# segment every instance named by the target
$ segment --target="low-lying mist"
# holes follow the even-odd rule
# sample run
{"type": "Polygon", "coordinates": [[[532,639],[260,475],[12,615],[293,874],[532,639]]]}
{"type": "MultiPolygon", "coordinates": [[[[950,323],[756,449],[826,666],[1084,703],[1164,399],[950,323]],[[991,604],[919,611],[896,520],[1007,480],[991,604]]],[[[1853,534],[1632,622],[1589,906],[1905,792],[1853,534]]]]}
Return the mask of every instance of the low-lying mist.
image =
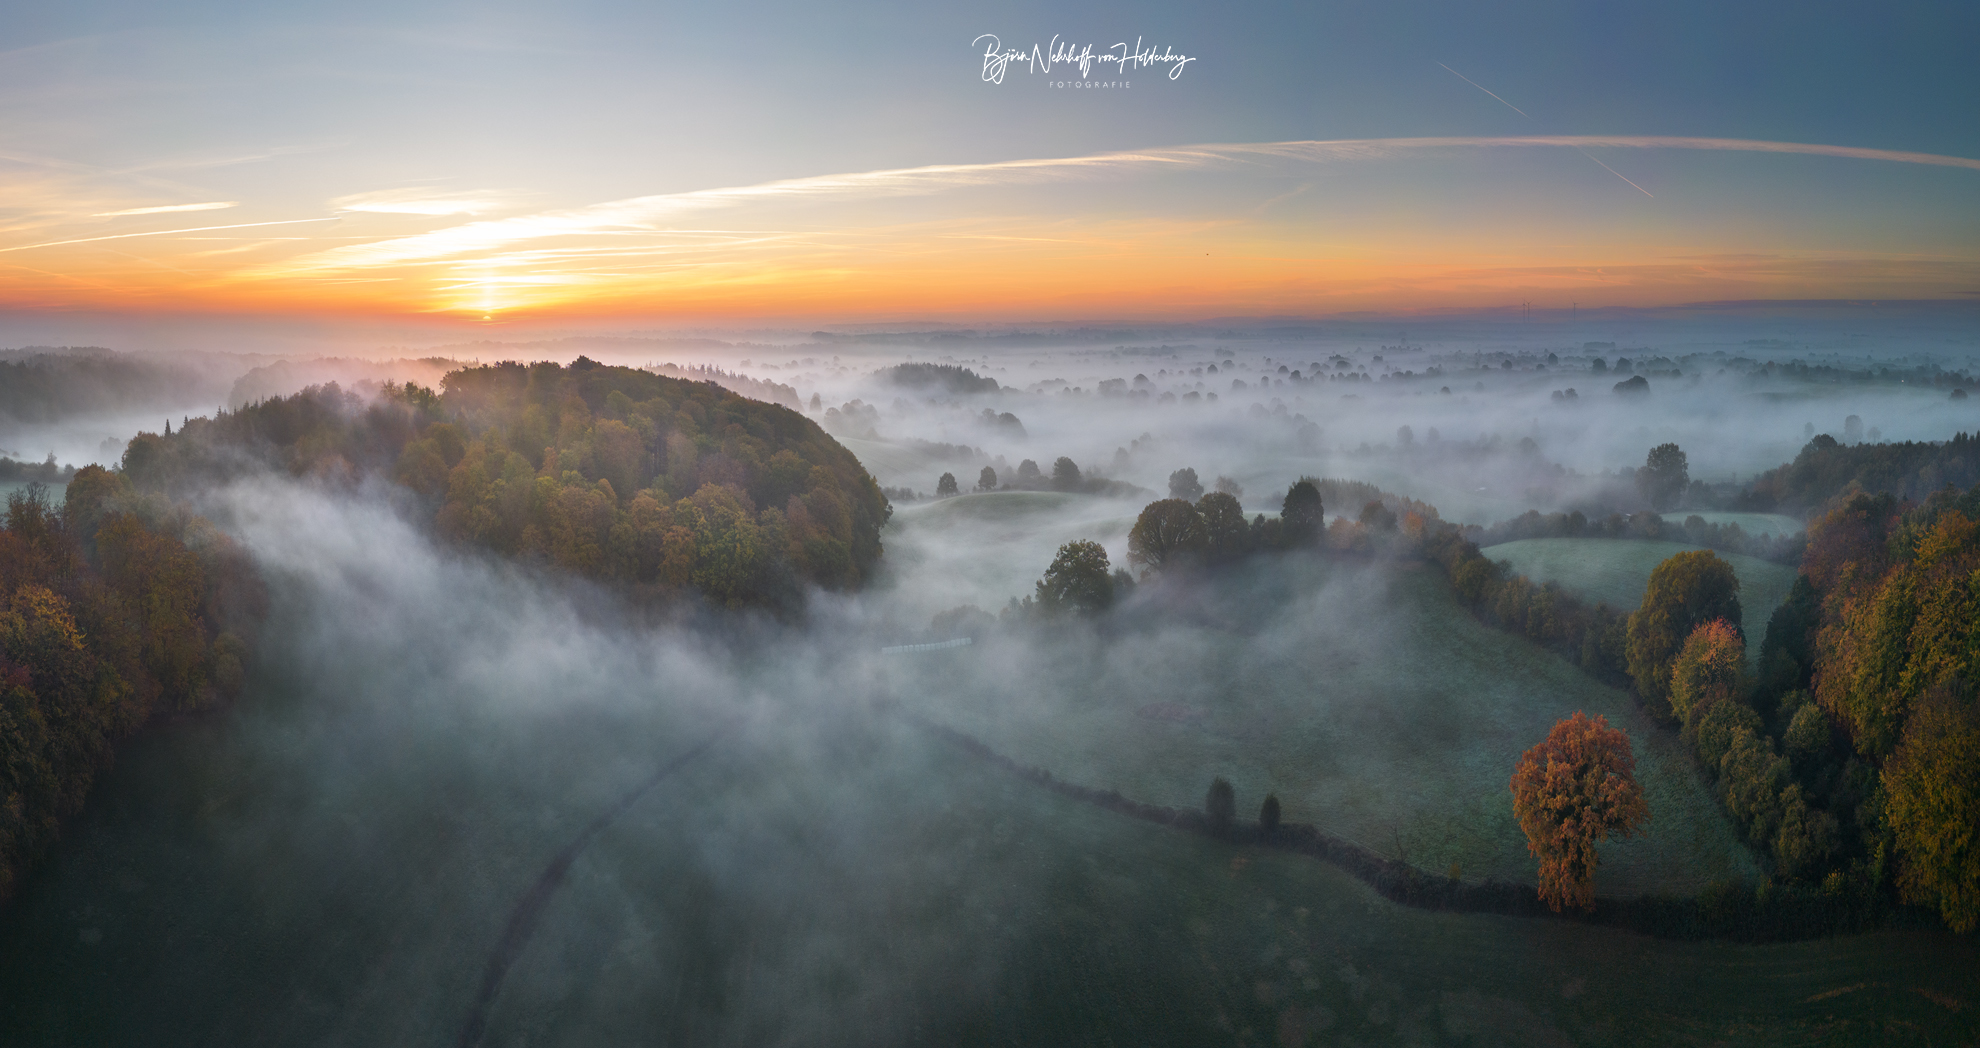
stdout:
{"type": "MultiPolygon", "coordinates": [[[[1640,508],[1628,474],[1657,443],[1681,443],[1697,479],[1743,478],[1792,458],[1813,432],[1845,439],[1943,439],[1975,419],[1956,357],[1896,361],[1842,346],[1803,370],[1818,354],[1806,344],[1678,346],[1239,338],[947,348],[840,339],[655,359],[784,386],[896,496],[879,571],[860,593],[811,592],[796,616],[643,606],[616,590],[438,541],[410,493],[377,477],[356,484],[259,476],[206,493],[196,507],[241,541],[264,571],[272,599],[245,697],[232,708],[160,726],[132,742],[53,856],[0,922],[0,1029],[27,1042],[223,1041],[279,1044],[802,1043],[1164,1043],[1336,1033],[1378,1042],[1487,1031],[1514,1043],[1594,1037],[1671,991],[1561,974],[1614,962],[1615,934],[1563,923],[1532,936],[1502,921],[1395,909],[1333,868],[1299,857],[1239,854],[1219,843],[1109,815],[975,759],[922,724],[962,730],[1017,763],[1154,804],[1194,809],[1212,776],[1231,780],[1246,820],[1269,791],[1300,821],[1436,873],[1532,883],[1506,783],[1513,761],[1560,717],[1585,709],[1629,730],[1654,816],[1650,836],[1603,845],[1603,893],[1679,893],[1763,875],[1679,744],[1620,691],[1469,615],[1434,568],[1360,556],[1270,552],[1223,572],[1146,579],[1098,621],[1005,618],[1066,541],[1098,540],[1118,568],[1140,507],[1189,483],[1236,493],[1247,515],[1273,515],[1298,476],[1357,478],[1437,505],[1446,519],[1486,524],[1530,510],[1640,508]],[[968,368],[998,390],[905,385],[885,370],[910,358],[968,368]],[[968,646],[889,655],[883,648],[968,637],[968,646]],[[1648,394],[1612,390],[1642,375],[1648,394]],[[932,498],[946,472],[959,494],[932,498]]],[[[1922,972],[1944,958],[1907,940],[1864,965],[1922,972]]],[[[1687,974],[1710,958],[1681,943],[1633,946],[1687,974]]],[[[1771,978],[1817,982],[1798,946],[1769,955],[1771,978]]],[[[259,371],[269,387],[357,374],[295,367],[259,371]]]]}

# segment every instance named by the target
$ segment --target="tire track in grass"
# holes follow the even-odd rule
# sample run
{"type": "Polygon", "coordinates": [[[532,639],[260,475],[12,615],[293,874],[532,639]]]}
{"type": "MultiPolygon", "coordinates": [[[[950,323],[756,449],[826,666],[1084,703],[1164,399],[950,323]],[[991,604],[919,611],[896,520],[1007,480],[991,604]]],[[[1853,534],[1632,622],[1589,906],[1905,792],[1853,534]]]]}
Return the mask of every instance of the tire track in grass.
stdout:
{"type": "Polygon", "coordinates": [[[694,760],[737,726],[736,720],[725,723],[700,742],[674,757],[621,797],[588,824],[554,856],[511,911],[510,917],[485,969],[483,979],[457,1041],[458,1048],[475,1048],[485,1032],[488,1012],[501,989],[507,973],[527,945],[542,914],[567,875],[572,864],[593,839],[649,791],[694,760]]]}

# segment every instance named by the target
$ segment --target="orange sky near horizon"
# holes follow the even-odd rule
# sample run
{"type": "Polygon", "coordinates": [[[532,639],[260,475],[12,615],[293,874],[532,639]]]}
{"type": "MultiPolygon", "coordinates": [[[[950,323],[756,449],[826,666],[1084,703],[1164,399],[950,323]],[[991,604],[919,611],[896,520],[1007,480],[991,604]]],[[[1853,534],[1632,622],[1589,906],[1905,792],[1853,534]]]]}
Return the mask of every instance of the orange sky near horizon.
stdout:
{"type": "Polygon", "coordinates": [[[1980,287],[1980,238],[1966,239],[1972,215],[1948,223],[1914,206],[1919,191],[1972,193],[1980,164],[1958,158],[1858,157],[1832,147],[1797,147],[1793,157],[1767,143],[1701,146],[1598,140],[1658,176],[1659,197],[1589,166],[1550,140],[1386,140],[1351,143],[1273,143],[833,175],[552,208],[530,207],[528,194],[431,188],[350,194],[324,202],[208,200],[174,204],[96,183],[54,180],[17,167],[1,174],[32,204],[0,231],[0,310],[418,317],[477,325],[578,319],[651,321],[797,316],[822,320],[1148,318],[1499,308],[1530,302],[1541,308],[1666,305],[1752,299],[1969,299],[1980,287]],[[1866,173],[1882,180],[1878,195],[1861,192],[1866,173]]]}

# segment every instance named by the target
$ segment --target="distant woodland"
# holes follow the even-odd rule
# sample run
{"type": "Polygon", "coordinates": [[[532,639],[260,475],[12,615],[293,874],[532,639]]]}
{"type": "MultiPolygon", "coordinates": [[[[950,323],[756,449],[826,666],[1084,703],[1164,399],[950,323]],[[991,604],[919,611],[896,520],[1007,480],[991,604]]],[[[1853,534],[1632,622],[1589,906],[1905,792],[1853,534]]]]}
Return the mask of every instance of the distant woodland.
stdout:
{"type": "Polygon", "coordinates": [[[182,404],[195,401],[213,384],[197,371],[164,360],[114,353],[108,349],[17,350],[0,356],[0,417],[27,423],[48,423],[74,414],[132,409],[155,404],[182,404]]]}
{"type": "Polygon", "coordinates": [[[1964,489],[1980,482],[1980,439],[1961,432],[1946,442],[1919,442],[1843,444],[1826,435],[1818,435],[1804,447],[1793,462],[1767,472],[1754,480],[1731,508],[1757,511],[1811,512],[1854,491],[1892,495],[1901,499],[1921,500],[1948,486],[1964,489]]]}

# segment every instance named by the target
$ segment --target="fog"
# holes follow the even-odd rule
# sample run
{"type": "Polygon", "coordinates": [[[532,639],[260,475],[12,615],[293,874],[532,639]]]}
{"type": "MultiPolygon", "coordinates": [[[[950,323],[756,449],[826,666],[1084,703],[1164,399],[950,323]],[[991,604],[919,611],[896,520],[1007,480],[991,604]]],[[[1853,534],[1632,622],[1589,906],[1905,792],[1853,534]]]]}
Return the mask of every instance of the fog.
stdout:
{"type": "MultiPolygon", "coordinates": [[[[1602,710],[1639,740],[1639,770],[1662,820],[1652,837],[1606,846],[1605,894],[1689,890],[1756,872],[1687,761],[1626,699],[1549,655],[1509,656],[1418,567],[1300,557],[1204,582],[1145,580],[1106,621],[1041,627],[993,617],[1032,586],[1063,542],[1092,538],[1125,566],[1128,528],[1179,468],[1238,486],[1247,514],[1271,514],[1301,475],[1358,479],[1437,505],[1445,519],[1486,525],[1531,510],[1619,505],[1634,497],[1623,473],[1667,440],[1685,448],[1694,479],[1742,481],[1791,459],[1813,432],[1866,440],[1938,440],[1980,427],[1980,396],[1956,401],[1945,372],[1974,373],[1976,340],[1937,328],[1772,335],[1708,318],[1622,335],[1424,323],[1407,331],[1179,331],[1118,342],[1092,333],[802,338],[617,345],[624,363],[715,367],[793,388],[805,408],[898,496],[878,580],[861,594],[814,593],[796,618],[642,607],[617,592],[436,542],[407,493],[376,480],[354,488],[262,476],[207,494],[195,505],[253,552],[273,595],[248,691],[237,707],[140,738],[0,931],[0,974],[28,991],[0,1009],[18,1028],[105,1042],[168,1028],[191,1040],[374,1045],[482,1038],[479,1043],[931,1043],[1090,1037],[1097,1019],[1054,993],[1135,1000],[1140,1040],[1191,1043],[1259,1013],[1283,1024],[1279,982],[1321,995],[1311,1022],[1404,1042],[1489,996],[1514,1040],[1557,1034],[1521,995],[1568,1008],[1511,941],[1436,962],[1394,951],[1426,928],[1317,862],[1271,867],[1256,884],[1213,844],[1087,809],[968,757],[918,723],[946,723],[1068,781],[1188,809],[1213,775],[1235,782],[1241,810],[1276,791],[1288,815],[1428,869],[1532,881],[1503,780],[1516,755],[1571,709],[1602,710]],[[969,494],[985,465],[1009,485],[1027,459],[1048,476],[1061,455],[1109,489],[969,494]],[[1003,388],[969,393],[901,385],[884,370],[907,360],[968,368],[1003,388]],[[1291,913],[1326,910],[1301,939],[1321,960],[1269,975],[1291,913]],[[962,638],[968,647],[884,655],[885,647],[962,638]],[[932,498],[945,471],[966,495],[932,498]],[[65,1001],[115,999],[86,1014],[65,1001]],[[1611,389],[1641,374],[1647,394],[1611,389]],[[986,614],[933,619],[968,604],[986,614]]],[[[512,346],[396,351],[380,360],[209,358],[184,366],[210,409],[323,382],[437,381],[435,356],[505,358],[512,346]]],[[[167,404],[136,396],[0,430],[0,444],[97,462],[167,404]]],[[[1600,931],[1573,929],[1554,949],[1602,956],[1600,931]]]]}

